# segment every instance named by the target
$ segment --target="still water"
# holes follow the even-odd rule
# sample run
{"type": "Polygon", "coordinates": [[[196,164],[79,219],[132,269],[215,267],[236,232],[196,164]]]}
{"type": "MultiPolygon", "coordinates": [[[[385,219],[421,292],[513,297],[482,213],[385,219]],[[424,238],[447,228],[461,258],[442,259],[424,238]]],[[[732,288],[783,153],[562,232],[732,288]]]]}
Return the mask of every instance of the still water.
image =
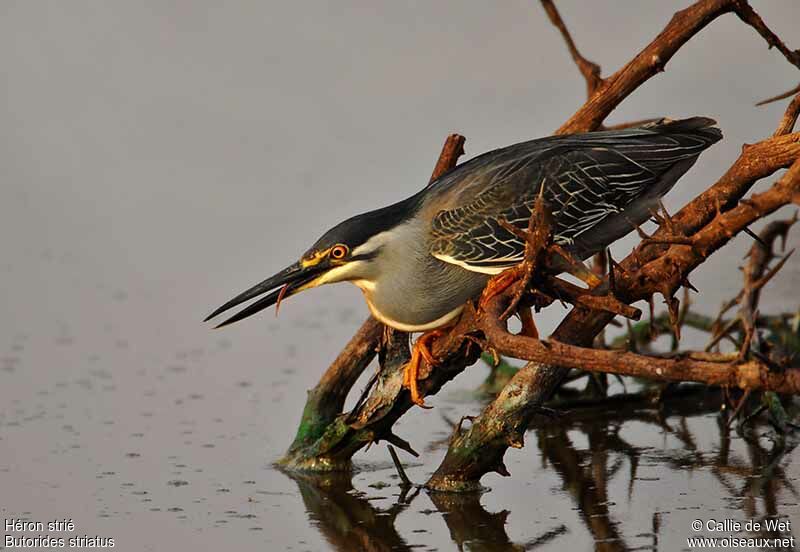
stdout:
{"type": "MultiPolygon", "coordinates": [[[[291,478],[271,467],[291,441],[306,394],[367,313],[360,293],[351,286],[332,286],[290,298],[280,310],[218,332],[200,322],[214,306],[287,265],[332,225],[353,214],[401,200],[424,186],[445,135],[455,130],[467,136],[467,156],[553,132],[584,100],[585,88],[557,34],[535,2],[254,2],[72,2],[0,2],[0,168],[0,518],[43,522],[70,519],[75,527],[60,537],[113,539],[118,550],[522,550],[684,550],[693,520],[792,520],[794,537],[800,529],[800,467],[793,437],[778,443],[769,425],[755,425],[743,434],[721,428],[718,396],[690,395],[655,406],[576,409],[529,432],[525,449],[507,452],[508,479],[490,473],[482,482],[492,490],[479,496],[436,496],[401,488],[383,443],[359,454],[353,476],[291,478]]],[[[786,105],[752,106],[797,84],[797,71],[730,15],[709,27],[613,114],[610,123],[664,116],[714,116],[725,134],[665,199],[671,212],[718,179],[743,146],[771,135],[786,105]]],[[[585,54],[611,72],[654,36],[677,8],[672,2],[605,2],[593,13],[580,1],[557,3],[585,54]]],[[[434,411],[412,410],[396,427],[422,458],[401,457],[413,482],[424,483],[443,455],[454,419],[479,412],[484,399],[474,394],[488,370],[476,364],[429,401],[434,411]]],[[[708,315],[740,288],[737,266],[752,241],[742,236],[693,275],[696,307],[708,315]]],[[[800,256],[796,255],[765,290],[760,310],[767,315],[797,308],[800,256]]],[[[758,2],[759,14],[795,48],[800,3],[758,2]]],[[[536,319],[543,333],[550,331],[564,314],[556,304],[536,319]]],[[[617,260],[630,251],[633,239],[615,245],[617,260]]],[[[686,347],[703,345],[687,331],[686,347]]]]}
{"type": "MultiPolygon", "coordinates": [[[[2,357],[3,404],[0,413],[0,484],[4,518],[42,521],[69,518],[77,525],[73,536],[114,538],[117,550],[219,550],[228,548],[274,550],[604,550],[687,550],[686,537],[716,533],[691,530],[693,520],[739,521],[777,519],[800,523],[800,464],[792,461],[798,438],[779,439],[767,424],[753,424],[741,432],[725,428],[720,392],[689,389],[656,405],[651,400],[564,409],[559,419],[542,418],[526,438],[526,448],[506,454],[511,479],[491,474],[483,480],[491,490],[481,495],[432,495],[415,488],[403,489],[383,443],[358,456],[354,474],[287,476],[271,466],[289,440],[300,411],[304,379],[291,367],[263,371],[258,367],[209,388],[205,370],[225,370],[231,344],[223,338],[207,349],[183,350],[168,366],[142,365],[123,372],[107,369],[100,353],[86,354],[68,332],[44,344],[35,336],[18,335],[2,357]],[[43,348],[61,355],[51,378],[36,378],[36,360],[43,348]]],[[[432,401],[434,411],[413,411],[396,428],[420,450],[422,458],[401,457],[412,482],[423,483],[444,453],[453,423],[464,412],[477,412],[484,399],[473,391],[488,369],[479,363],[432,401]]],[[[787,531],[729,531],[718,534],[774,538],[797,536],[796,526],[787,531]]],[[[138,356],[134,344],[109,339],[116,359],[138,356]]]]}

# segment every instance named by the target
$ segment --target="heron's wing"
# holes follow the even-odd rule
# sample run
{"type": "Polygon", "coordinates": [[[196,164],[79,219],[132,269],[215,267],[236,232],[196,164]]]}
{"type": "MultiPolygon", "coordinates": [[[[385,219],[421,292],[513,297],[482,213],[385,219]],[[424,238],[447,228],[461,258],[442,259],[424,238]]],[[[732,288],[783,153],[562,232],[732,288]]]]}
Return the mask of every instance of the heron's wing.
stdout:
{"type": "MultiPolygon", "coordinates": [[[[709,128],[713,121],[697,118],[638,129],[584,134],[552,139],[550,148],[537,141],[534,153],[521,150],[517,155],[500,157],[493,167],[490,159],[483,159],[479,171],[462,173],[463,185],[474,192],[457,206],[437,213],[431,225],[431,253],[439,259],[473,271],[494,274],[520,262],[524,255],[524,242],[502,227],[499,221],[504,220],[523,230],[527,227],[535,199],[543,187],[544,200],[552,213],[554,241],[569,246],[616,214],[621,220],[634,201],[645,197],[657,198],[664,194],[702,151],[722,137],[717,128],[709,128]],[[676,175],[671,175],[671,181],[664,182],[666,176],[675,165],[686,166],[676,175]]],[[[622,221],[626,227],[614,239],[633,229],[634,221],[622,221]]],[[[594,242],[602,241],[602,236],[591,236],[594,242]]]]}

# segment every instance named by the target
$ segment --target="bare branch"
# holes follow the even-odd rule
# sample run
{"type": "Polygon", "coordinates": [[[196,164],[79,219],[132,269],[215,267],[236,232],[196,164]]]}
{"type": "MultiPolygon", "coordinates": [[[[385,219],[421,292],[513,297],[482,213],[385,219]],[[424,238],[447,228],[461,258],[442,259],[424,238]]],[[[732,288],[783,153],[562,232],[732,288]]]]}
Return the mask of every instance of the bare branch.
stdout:
{"type": "MultiPolygon", "coordinates": [[[[650,302],[655,291],[670,297],[687,279],[689,272],[751,222],[792,201],[800,204],[797,164],[768,192],[740,205],[739,201],[758,180],[793,164],[800,156],[800,133],[787,133],[744,147],[740,156],[720,180],[677,213],[651,237],[665,242],[667,237],[678,235],[692,239],[672,240],[685,242],[649,245],[645,251],[640,247],[615,267],[615,296],[626,303],[644,298],[650,302]]],[[[474,490],[485,473],[498,470],[507,446],[518,446],[538,406],[550,396],[570,370],[558,354],[549,355],[549,347],[559,347],[558,352],[571,353],[562,347],[589,346],[597,334],[612,320],[614,315],[582,306],[572,309],[546,344],[526,336],[511,336],[500,324],[505,339],[519,339],[524,344],[539,343],[538,357],[516,373],[496,399],[488,405],[470,428],[454,438],[442,463],[426,485],[430,488],[440,490],[474,490]]],[[[744,12],[746,5],[740,0],[702,0],[677,13],[659,35],[626,65],[604,80],[595,93],[556,133],[563,134],[596,130],[621,101],[658,72],[685,43],[718,16],[739,9],[745,20],[763,34],[766,28],[744,12]]],[[[721,378],[731,377],[747,386],[759,387],[762,375],[773,376],[764,362],[756,359],[750,366],[722,364],[721,378]]],[[[767,384],[797,389],[800,379],[796,370],[789,381],[772,381],[767,384]]],[[[637,362],[651,357],[629,357],[629,369],[637,362]]],[[[488,305],[504,299],[499,294],[488,305]]]]}
{"type": "Polygon", "coordinates": [[[600,350],[571,345],[551,339],[544,341],[509,333],[499,319],[499,314],[505,306],[501,295],[491,299],[486,312],[487,316],[481,317],[479,322],[489,341],[502,354],[547,365],[557,365],[564,368],[571,368],[669,381],[693,381],[711,385],[734,386],[746,389],[763,389],[785,393],[800,394],[800,369],[794,368],[776,372],[763,362],[756,360],[738,363],[726,363],[697,360],[689,355],[671,358],[663,358],[615,350],[600,350]]]}
{"type": "Polygon", "coordinates": [[[788,134],[792,132],[800,113],[800,92],[798,92],[788,106],[780,123],[773,136],[780,136],[788,134]]]}
{"type": "Polygon", "coordinates": [[[450,134],[447,138],[443,146],[438,159],[433,170],[430,180],[432,182],[445,174],[456,166],[458,158],[465,153],[463,147],[466,140],[464,136],[457,134],[450,134]]]}
{"type": "Polygon", "coordinates": [[[757,106],[761,106],[781,100],[791,96],[800,92],[800,84],[794,88],[788,91],[766,99],[760,101],[755,104],[757,106]]]}
{"type": "Polygon", "coordinates": [[[753,9],[746,0],[736,0],[734,6],[734,10],[739,18],[744,22],[756,30],[766,41],[770,48],[776,47],[791,64],[800,69],[800,50],[790,50],[776,34],[766,26],[763,20],[753,9]]]}
{"type": "Polygon", "coordinates": [[[557,134],[566,134],[593,130],[599,127],[607,116],[628,96],[649,78],[662,71],[675,53],[690,39],[720,15],[734,11],[742,21],[755,29],[768,43],[771,47],[776,47],[790,63],[800,68],[800,52],[787,49],[785,45],[767,26],[745,0],[700,0],[689,7],[676,13],[661,33],[631,61],[611,76],[606,78],[593,96],[565,123],[558,129],[557,134]]]}
{"type": "MultiPolygon", "coordinates": [[[[645,376],[663,380],[697,381],[754,389],[800,392],[800,369],[775,370],[776,361],[755,351],[741,358],[693,352],[660,357],[589,348],[597,334],[618,314],[636,318],[641,313],[629,303],[662,294],[668,303],[672,326],[678,329],[687,315],[674,296],[694,269],[750,224],[791,202],[800,203],[800,133],[792,133],[800,108],[800,100],[794,98],[772,138],[744,147],[738,159],[715,184],[673,216],[659,217],[659,229],[620,263],[610,262],[613,267],[603,281],[583,266],[573,265],[570,273],[586,276],[589,290],[566,284],[551,275],[570,266],[568,258],[556,267],[553,245],[546,245],[545,235],[533,241],[523,264],[507,272],[502,286],[488,290],[480,311],[468,304],[456,326],[433,343],[432,352],[441,362],[421,369],[419,383],[423,395],[433,394],[485,351],[507,354],[532,361],[514,375],[498,397],[470,427],[455,434],[443,463],[428,483],[431,488],[455,490],[476,489],[481,476],[489,471],[508,475],[502,460],[506,447],[522,447],[525,430],[543,403],[572,368],[645,376]],[[524,312],[562,297],[575,305],[548,341],[539,341],[532,318],[525,314],[523,334],[509,334],[503,319],[507,309],[522,297],[524,312]],[[783,168],[790,168],[770,189],[742,200],[755,182],[783,168]],[[538,255],[541,266],[552,272],[533,271],[538,255]]],[[[301,430],[290,451],[301,460],[292,466],[314,469],[338,469],[348,466],[351,455],[371,442],[386,440],[413,452],[410,445],[392,433],[392,425],[413,405],[403,386],[403,367],[408,360],[408,336],[392,331],[387,345],[382,351],[382,367],[371,393],[350,416],[333,416],[331,406],[347,393],[360,369],[330,368],[318,387],[337,399],[333,402],[309,398],[310,413],[326,412],[312,431],[301,430]]],[[[595,130],[628,95],[657,73],[685,43],[717,17],[733,11],[798,68],[800,53],[790,51],[744,0],[700,0],[676,14],[659,35],[634,58],[607,79],[601,79],[599,67],[581,55],[552,1],[540,0],[551,21],[561,33],[573,59],[586,80],[589,99],[556,133],[561,134],[595,130]]],[[[454,167],[463,150],[464,138],[455,134],[448,137],[430,180],[435,180],[454,167]]],[[[382,327],[372,319],[365,324],[369,339],[354,338],[346,366],[360,366],[374,354],[371,331],[382,327]]],[[[751,291],[756,291],[768,277],[763,275],[751,282],[751,291]]]]}
{"type": "Polygon", "coordinates": [[[733,0],[703,0],[675,14],[670,22],[656,38],[626,65],[605,80],[600,88],[572,117],[557,130],[556,134],[568,134],[593,130],[599,127],[607,116],[628,96],[643,83],[656,74],[664,70],[665,65],[680,48],[691,38],[717,17],[733,10],[733,0]]]}
{"type": "Polygon", "coordinates": [[[587,94],[587,98],[591,98],[596,91],[603,83],[600,66],[582,56],[576,46],[572,38],[555,5],[552,0],[541,0],[542,5],[552,23],[559,31],[566,44],[572,58],[586,82],[587,94]]]}

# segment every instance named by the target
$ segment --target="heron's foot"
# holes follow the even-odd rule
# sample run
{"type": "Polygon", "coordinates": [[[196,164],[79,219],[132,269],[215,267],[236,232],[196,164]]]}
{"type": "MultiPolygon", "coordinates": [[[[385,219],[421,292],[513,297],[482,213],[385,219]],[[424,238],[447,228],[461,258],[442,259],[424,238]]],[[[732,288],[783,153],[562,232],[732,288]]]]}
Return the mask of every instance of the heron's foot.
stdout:
{"type": "Polygon", "coordinates": [[[518,266],[506,270],[492,277],[488,282],[479,300],[479,309],[484,309],[490,300],[504,292],[519,279],[520,275],[518,266]]]}
{"type": "Polygon", "coordinates": [[[440,363],[433,355],[430,350],[430,342],[445,333],[441,330],[436,329],[425,333],[417,339],[412,349],[411,358],[404,370],[403,386],[409,389],[412,402],[417,405],[424,408],[430,408],[425,405],[424,400],[421,396],[418,387],[418,381],[420,365],[423,360],[431,366],[435,366],[440,363]]]}

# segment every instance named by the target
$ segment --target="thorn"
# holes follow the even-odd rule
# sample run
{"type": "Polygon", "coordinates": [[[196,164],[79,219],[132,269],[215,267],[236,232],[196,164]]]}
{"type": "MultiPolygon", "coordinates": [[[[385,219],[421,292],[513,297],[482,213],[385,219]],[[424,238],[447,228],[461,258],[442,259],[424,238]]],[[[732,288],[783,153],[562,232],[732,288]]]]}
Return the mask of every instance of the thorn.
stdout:
{"type": "Polygon", "coordinates": [[[390,455],[395,466],[399,476],[401,480],[401,487],[405,488],[409,488],[413,486],[413,484],[407,475],[399,459],[397,454],[394,449],[391,445],[387,445],[390,455]]]}
{"type": "Polygon", "coordinates": [[[650,236],[643,231],[640,225],[636,224],[635,223],[635,228],[638,234],[641,239],[646,240],[650,239],[650,236]]]}
{"type": "Polygon", "coordinates": [[[766,250],[770,249],[767,243],[759,236],[749,229],[749,227],[743,227],[743,231],[757,242],[766,250]]]}
{"type": "Polygon", "coordinates": [[[757,106],[761,106],[777,101],[784,99],[790,96],[795,94],[800,91],[800,85],[788,91],[783,93],[782,93],[773,97],[762,100],[755,104],[757,106]]]}
{"type": "Polygon", "coordinates": [[[680,301],[676,298],[674,296],[664,295],[664,301],[667,305],[669,313],[670,323],[676,340],[680,341],[680,329],[679,313],[680,301]]]}
{"type": "Polygon", "coordinates": [[[782,257],[778,263],[763,276],[758,280],[752,284],[752,289],[757,290],[765,286],[785,264],[795,251],[796,250],[792,249],[786,254],[782,257]]]}
{"type": "Polygon", "coordinates": [[[688,279],[689,278],[684,278],[681,283],[684,287],[696,293],[699,293],[699,290],[693,285],[691,283],[688,279]]]}
{"type": "Polygon", "coordinates": [[[415,457],[419,457],[419,453],[416,452],[407,441],[401,438],[390,431],[386,431],[388,432],[382,437],[383,439],[408,453],[415,457]]]}
{"type": "Polygon", "coordinates": [[[494,469],[495,472],[504,477],[510,477],[510,473],[505,465],[501,460],[499,463],[494,469]]]}
{"type": "Polygon", "coordinates": [[[606,249],[606,258],[608,261],[608,269],[609,289],[612,295],[613,295],[616,289],[615,265],[616,265],[615,261],[612,259],[610,249],[606,249]]]}
{"type": "Polygon", "coordinates": [[[649,209],[649,212],[652,218],[652,221],[660,226],[661,226],[665,223],[665,219],[659,214],[657,210],[653,209],[649,209]]]}
{"type": "Polygon", "coordinates": [[[614,267],[614,269],[620,273],[621,274],[626,272],[622,265],[620,264],[609,255],[609,264],[614,267]]]}
{"type": "Polygon", "coordinates": [[[627,394],[627,387],[624,379],[621,375],[617,374],[613,374],[614,377],[622,387],[625,394],[627,394]]]}
{"type": "Polygon", "coordinates": [[[524,448],[524,438],[521,433],[518,433],[509,435],[507,442],[508,446],[513,448],[520,449],[524,448]]]}
{"type": "Polygon", "coordinates": [[[478,417],[476,416],[463,415],[460,419],[455,428],[455,433],[457,434],[461,432],[463,423],[465,420],[469,420],[471,423],[478,417]]]}
{"type": "Polygon", "coordinates": [[[662,211],[664,220],[666,221],[669,227],[670,232],[673,233],[674,227],[674,222],[672,217],[667,210],[666,207],[661,199],[659,198],[658,203],[662,211]]]}

